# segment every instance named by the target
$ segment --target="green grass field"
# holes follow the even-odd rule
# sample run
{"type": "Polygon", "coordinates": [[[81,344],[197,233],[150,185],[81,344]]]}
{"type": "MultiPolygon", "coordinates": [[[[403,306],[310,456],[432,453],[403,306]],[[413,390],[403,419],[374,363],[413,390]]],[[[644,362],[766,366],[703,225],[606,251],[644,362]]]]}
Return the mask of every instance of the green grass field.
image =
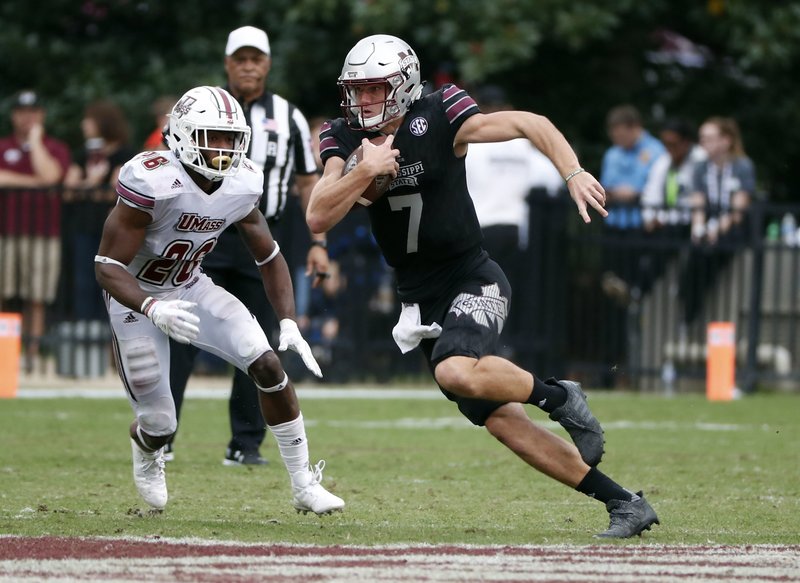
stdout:
{"type": "MultiPolygon", "coordinates": [[[[137,510],[143,507],[132,483],[127,427],[133,416],[125,399],[60,398],[0,400],[0,534],[194,537],[257,542],[272,541],[329,544],[442,543],[511,544],[597,543],[591,536],[608,526],[604,506],[530,469],[482,430],[469,426],[446,399],[341,400],[309,399],[302,401],[313,459],[326,458],[325,485],[347,500],[346,512],[324,517],[296,514],[291,506],[288,479],[270,437],[261,451],[273,462],[265,468],[223,467],[221,461],[228,435],[226,400],[189,399],[185,404],[176,460],[167,465],[170,503],[162,516],[143,516],[137,510]]],[[[648,543],[725,544],[800,544],[800,395],[759,395],[728,403],[708,403],[700,396],[663,397],[650,395],[590,392],[590,405],[606,428],[607,454],[599,468],[630,489],[643,489],[663,522],[643,539],[648,543]]],[[[533,407],[530,416],[566,436],[533,407]]]]}

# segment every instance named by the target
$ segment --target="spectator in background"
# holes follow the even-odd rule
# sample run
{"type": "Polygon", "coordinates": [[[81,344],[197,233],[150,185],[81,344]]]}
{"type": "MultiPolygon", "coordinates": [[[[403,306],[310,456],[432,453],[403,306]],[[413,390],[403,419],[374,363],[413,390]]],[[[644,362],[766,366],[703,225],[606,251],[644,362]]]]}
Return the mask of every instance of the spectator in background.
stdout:
{"type": "Polygon", "coordinates": [[[66,254],[72,267],[68,276],[71,281],[70,294],[73,318],[77,320],[104,320],[106,312],[100,289],[95,277],[93,260],[100,242],[104,223],[117,198],[115,188],[120,167],[137,153],[129,145],[129,126],[124,112],[116,103],[106,100],[97,100],[86,106],[81,124],[81,128],[84,139],[84,149],[70,167],[64,181],[64,240],[66,254]]]}
{"type": "MultiPolygon", "coordinates": [[[[608,216],[605,222],[605,243],[601,284],[604,292],[613,302],[604,312],[608,317],[605,349],[607,361],[613,363],[626,362],[629,352],[627,331],[628,327],[629,304],[640,296],[640,257],[639,240],[642,234],[641,196],[653,163],[666,151],[660,141],[644,129],[640,114],[632,105],[622,105],[609,110],[606,121],[607,131],[612,144],[603,157],[600,181],[606,191],[608,216]]],[[[612,387],[615,381],[610,376],[603,383],[612,387]]]]}
{"type": "Polygon", "coordinates": [[[22,90],[13,97],[11,116],[12,135],[0,139],[0,267],[0,288],[4,305],[15,299],[22,301],[25,372],[31,372],[37,368],[40,344],[46,328],[46,305],[54,300],[57,289],[60,267],[60,199],[53,187],[60,185],[70,164],[70,153],[66,144],[47,135],[45,129],[46,112],[40,96],[32,90],[22,90]]]}
{"type": "Polygon", "coordinates": [[[151,113],[155,121],[155,126],[144,142],[143,147],[143,151],[156,151],[166,149],[163,136],[164,129],[168,121],[167,117],[172,107],[177,100],[177,97],[170,95],[166,95],[158,98],[154,101],[151,107],[151,113]]]}
{"type": "Polygon", "coordinates": [[[703,123],[699,132],[700,145],[707,154],[707,160],[696,166],[693,179],[692,211],[692,241],[716,244],[720,239],[734,235],[740,231],[745,213],[755,194],[755,170],[752,162],[745,153],[738,125],[734,119],[723,117],[712,117],[703,123]]]}
{"type": "MultiPolygon", "coordinates": [[[[630,105],[621,105],[610,110],[607,116],[606,125],[612,145],[605,153],[602,162],[600,181],[606,190],[608,215],[605,224],[608,233],[612,239],[628,239],[638,234],[642,226],[640,199],[653,164],[666,151],[660,141],[644,129],[638,110],[630,105]]],[[[635,256],[626,250],[631,249],[630,242],[622,240],[612,247],[603,282],[605,291],[625,305],[629,298],[629,288],[635,272],[635,256]]]]}
{"type": "Polygon", "coordinates": [[[664,153],[665,149],[661,142],[644,129],[638,110],[631,105],[621,105],[609,111],[606,121],[607,131],[612,145],[605,153],[602,161],[601,182],[607,193],[609,215],[605,224],[609,227],[619,229],[635,229],[641,227],[640,197],[645,186],[650,170],[656,159],[664,153]]]}
{"type": "MultiPolygon", "coordinates": [[[[512,289],[521,289],[521,280],[525,267],[521,263],[522,253],[527,246],[529,209],[527,198],[533,188],[542,187],[553,197],[563,188],[564,182],[558,171],[550,160],[532,145],[529,139],[520,138],[503,142],[481,143],[470,144],[466,160],[467,185],[478,217],[484,239],[483,247],[505,272],[512,289]]],[[[502,87],[489,85],[478,89],[475,96],[478,105],[483,113],[513,110],[502,87]]],[[[504,327],[499,348],[501,355],[511,359],[517,352],[520,330],[519,311],[511,311],[504,327]]]]}
{"type": "Polygon", "coordinates": [[[666,268],[676,241],[684,241],[688,237],[690,228],[690,199],[695,166],[706,157],[704,150],[695,144],[696,131],[687,120],[680,118],[670,118],[665,121],[659,134],[660,139],[666,150],[653,164],[641,197],[643,225],[649,243],[654,237],[668,243],[651,251],[643,250],[640,260],[639,286],[642,295],[647,293],[666,268]]]}
{"type": "Polygon", "coordinates": [[[653,164],[642,194],[642,212],[645,231],[651,232],[661,229],[688,229],[690,222],[690,195],[692,191],[695,166],[706,158],[706,152],[695,143],[696,132],[689,122],[681,118],[670,118],[663,124],[659,137],[666,150],[653,164]]]}
{"type": "Polygon", "coordinates": [[[702,298],[707,288],[715,281],[718,274],[731,260],[735,250],[729,247],[743,236],[745,214],[755,195],[755,171],[752,161],[746,156],[738,125],[735,120],[727,117],[711,117],[702,124],[699,131],[699,143],[708,158],[696,165],[694,170],[690,203],[692,210],[691,238],[693,245],[689,260],[681,278],[681,296],[684,303],[684,325],[688,326],[699,314],[702,308],[702,298]]]}

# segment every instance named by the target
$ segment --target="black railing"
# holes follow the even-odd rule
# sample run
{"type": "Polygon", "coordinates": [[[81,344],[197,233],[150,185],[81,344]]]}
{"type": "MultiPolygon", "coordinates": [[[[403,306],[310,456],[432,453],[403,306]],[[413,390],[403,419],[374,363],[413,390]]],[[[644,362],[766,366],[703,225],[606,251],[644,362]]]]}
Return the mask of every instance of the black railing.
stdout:
{"type": "MultiPolygon", "coordinates": [[[[542,376],[574,377],[591,387],[624,387],[645,390],[698,390],[705,378],[705,328],[711,321],[730,321],[736,325],[738,386],[747,392],[762,386],[796,390],[800,378],[800,237],[789,238],[790,217],[800,217],[800,205],[754,204],[737,236],[726,239],[712,247],[692,245],[686,226],[650,231],[617,232],[598,219],[584,226],[567,196],[552,198],[541,192],[530,194],[529,243],[522,255],[523,280],[515,290],[511,316],[517,320],[515,336],[509,339],[515,361],[542,376]],[[780,232],[783,217],[785,237],[780,232]]],[[[93,278],[93,259],[109,202],[94,192],[73,193],[65,200],[58,190],[29,192],[31,204],[21,204],[21,191],[0,191],[0,287],[3,311],[18,311],[31,318],[27,273],[58,278],[54,297],[43,296],[46,307],[44,328],[23,325],[23,343],[29,355],[37,349],[41,356],[24,363],[33,372],[44,372],[48,364],[56,375],[67,377],[98,377],[111,369],[110,336],[100,294],[93,278]],[[36,253],[19,253],[20,245],[38,238],[53,242],[36,253]]],[[[363,235],[342,238],[331,256],[340,263],[347,287],[335,304],[340,329],[336,339],[315,345],[333,382],[386,381],[426,374],[418,351],[403,357],[392,343],[390,331],[399,310],[392,294],[386,294],[387,272],[369,239],[363,235]]]]}
{"type": "Polygon", "coordinates": [[[716,245],[693,245],[690,239],[688,226],[674,226],[650,232],[642,230],[618,232],[597,221],[584,226],[567,198],[552,199],[533,192],[530,198],[531,245],[527,252],[532,280],[515,299],[534,303],[526,309],[535,316],[525,318],[527,336],[520,341],[532,349],[523,359],[525,365],[536,371],[552,371],[582,380],[590,386],[622,386],[643,389],[692,389],[702,385],[706,375],[705,350],[707,323],[728,320],[736,325],[737,383],[743,391],[752,391],[760,385],[796,389],[800,380],[800,345],[797,338],[800,325],[800,240],[790,218],[800,217],[800,205],[776,205],[761,203],[753,205],[736,235],[721,239],[716,245]]]}

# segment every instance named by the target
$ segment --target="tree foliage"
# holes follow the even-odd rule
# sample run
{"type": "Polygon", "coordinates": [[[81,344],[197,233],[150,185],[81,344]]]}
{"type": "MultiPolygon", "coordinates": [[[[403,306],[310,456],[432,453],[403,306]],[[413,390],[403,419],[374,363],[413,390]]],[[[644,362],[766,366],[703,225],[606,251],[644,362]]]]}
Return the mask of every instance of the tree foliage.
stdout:
{"type": "MultiPolygon", "coordinates": [[[[93,98],[108,97],[120,102],[131,118],[139,142],[153,126],[148,106],[159,94],[178,94],[198,84],[223,84],[222,54],[228,31],[245,23],[267,29],[275,56],[269,86],[298,104],[309,115],[337,115],[339,99],[335,84],[345,52],[362,36],[383,31],[406,39],[421,56],[424,78],[434,84],[448,77],[471,89],[485,82],[503,85],[517,107],[545,114],[556,123],[579,150],[585,165],[596,170],[603,150],[608,146],[603,120],[609,107],[624,102],[639,106],[653,132],[666,115],[684,115],[697,124],[710,115],[731,115],[740,122],[748,151],[756,162],[762,187],[778,199],[800,199],[790,188],[789,171],[800,163],[800,147],[794,135],[800,121],[800,84],[796,83],[800,51],[800,2],[775,0],[768,3],[752,0],[652,0],[644,3],[631,0],[494,0],[490,3],[467,0],[249,0],[228,4],[203,0],[181,5],[157,0],[42,0],[33,4],[16,0],[0,5],[0,51],[5,57],[0,67],[3,103],[20,87],[34,87],[47,97],[51,132],[80,145],[79,121],[84,105],[93,98]],[[703,58],[702,67],[671,59],[664,51],[665,30],[691,40],[703,58]]],[[[7,130],[7,115],[0,121],[7,130]]]]}

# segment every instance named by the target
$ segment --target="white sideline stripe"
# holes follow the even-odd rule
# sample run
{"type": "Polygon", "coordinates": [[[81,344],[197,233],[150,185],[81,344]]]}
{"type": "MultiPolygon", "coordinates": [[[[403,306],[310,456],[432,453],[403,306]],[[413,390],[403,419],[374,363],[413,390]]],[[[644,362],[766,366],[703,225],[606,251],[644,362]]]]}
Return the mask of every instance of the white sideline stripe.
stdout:
{"type": "MultiPolygon", "coordinates": [[[[338,400],[347,399],[370,400],[439,400],[444,398],[437,389],[382,389],[352,388],[326,388],[298,387],[296,391],[300,400],[338,400]]],[[[305,425],[312,426],[363,429],[470,429],[476,427],[463,417],[407,418],[369,421],[305,419],[305,425]]],[[[690,423],[619,420],[602,424],[605,430],[642,430],[731,432],[738,431],[770,431],[768,424],[754,425],[700,422],[690,423]]],[[[23,388],[18,391],[18,398],[27,399],[82,398],[95,399],[125,399],[122,389],[84,389],[68,387],[64,388],[23,388]]],[[[188,387],[185,399],[204,399],[219,400],[228,399],[228,389],[203,387],[199,388],[188,387]]],[[[537,420],[538,424],[551,429],[560,427],[558,423],[547,420],[537,420]]]]}
{"type": "MultiPolygon", "coordinates": [[[[341,428],[346,429],[411,429],[415,430],[424,429],[471,429],[476,427],[464,417],[437,417],[435,418],[403,418],[394,420],[372,421],[334,420],[304,419],[306,426],[341,428]]],[[[545,425],[557,426],[557,424],[548,421],[545,425]]]]}
{"type": "MultiPolygon", "coordinates": [[[[378,400],[391,399],[436,400],[444,398],[438,389],[370,389],[348,388],[326,388],[296,387],[297,396],[301,399],[374,399],[378,400]]],[[[56,388],[20,388],[16,398],[27,399],[83,398],[92,399],[126,399],[124,389],[120,386],[116,388],[76,388],[72,387],[56,388]]],[[[190,386],[186,389],[185,399],[210,399],[227,400],[229,396],[229,387],[217,388],[206,387],[194,388],[190,386]]]]}
{"type": "MultiPolygon", "coordinates": [[[[435,417],[431,418],[402,418],[398,419],[366,421],[305,419],[306,426],[341,428],[346,429],[415,429],[472,429],[476,427],[463,417],[435,417]]],[[[769,425],[750,425],[699,423],[679,423],[669,422],[631,421],[621,420],[602,424],[605,431],[614,430],[633,430],[686,431],[724,432],[745,431],[770,431],[769,425]]],[[[551,429],[556,429],[561,426],[556,422],[545,420],[537,420],[537,425],[551,429]]]]}

